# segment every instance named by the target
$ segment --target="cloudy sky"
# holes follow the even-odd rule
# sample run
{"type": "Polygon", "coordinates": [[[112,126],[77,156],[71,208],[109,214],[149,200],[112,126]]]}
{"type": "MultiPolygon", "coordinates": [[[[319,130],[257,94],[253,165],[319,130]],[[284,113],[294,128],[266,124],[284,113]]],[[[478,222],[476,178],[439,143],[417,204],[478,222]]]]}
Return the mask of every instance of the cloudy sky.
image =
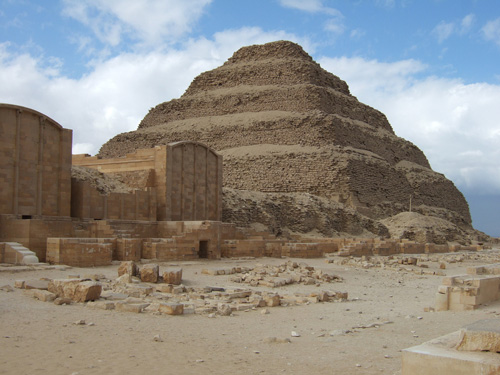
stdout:
{"type": "Polygon", "coordinates": [[[133,130],[151,107],[181,95],[196,75],[220,65],[242,46],[284,39],[298,42],[323,67],[346,81],[359,100],[384,112],[398,135],[411,141],[424,151],[434,169],[452,180],[468,199],[475,227],[491,235],[500,236],[500,1],[494,0],[147,0],[0,0],[0,102],[22,105],[42,112],[73,131],[74,143],[73,152],[96,154],[103,143],[118,133],[133,130]]]}

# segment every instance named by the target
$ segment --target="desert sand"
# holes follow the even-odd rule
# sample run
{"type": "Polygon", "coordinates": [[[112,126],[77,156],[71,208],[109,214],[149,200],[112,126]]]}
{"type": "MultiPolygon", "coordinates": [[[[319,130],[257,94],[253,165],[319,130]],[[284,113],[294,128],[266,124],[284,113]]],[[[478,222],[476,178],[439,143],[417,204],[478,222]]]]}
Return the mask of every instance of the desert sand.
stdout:
{"type": "MultiPolygon", "coordinates": [[[[349,292],[346,302],[313,303],[306,305],[267,308],[268,314],[262,314],[263,307],[248,311],[236,311],[230,316],[187,314],[180,316],[157,315],[150,313],[132,313],[92,309],[81,303],[59,306],[49,302],[42,302],[25,295],[22,289],[0,289],[0,374],[60,374],[64,375],[153,373],[202,374],[401,374],[401,350],[454,331],[477,320],[498,317],[500,313],[500,301],[473,311],[457,312],[424,312],[424,308],[433,306],[435,293],[443,278],[428,271],[441,271],[448,275],[464,274],[467,266],[500,262],[500,249],[471,253],[458,253],[435,255],[424,262],[428,267],[402,266],[398,270],[378,267],[363,268],[362,261],[355,266],[326,263],[324,259],[293,259],[342,277],[343,281],[321,285],[321,289],[349,292]],[[438,270],[443,261],[447,269],[438,270]],[[301,336],[292,338],[292,330],[301,336]],[[428,274],[418,274],[423,270],[428,274]]],[[[160,263],[160,269],[174,264],[183,268],[183,284],[192,287],[215,286],[247,287],[230,281],[230,276],[213,276],[200,273],[203,268],[211,267],[252,266],[256,264],[280,264],[290,259],[261,258],[160,263]]],[[[18,268],[6,265],[0,266],[0,287],[7,285],[14,287],[15,280],[36,280],[42,278],[67,278],[71,275],[103,274],[110,279],[116,279],[118,265],[87,269],[66,267],[51,269],[40,265],[29,271],[14,272],[18,268]]],[[[272,290],[282,294],[315,292],[319,288],[313,285],[291,285],[277,288],[248,287],[253,289],[272,290]]]]}

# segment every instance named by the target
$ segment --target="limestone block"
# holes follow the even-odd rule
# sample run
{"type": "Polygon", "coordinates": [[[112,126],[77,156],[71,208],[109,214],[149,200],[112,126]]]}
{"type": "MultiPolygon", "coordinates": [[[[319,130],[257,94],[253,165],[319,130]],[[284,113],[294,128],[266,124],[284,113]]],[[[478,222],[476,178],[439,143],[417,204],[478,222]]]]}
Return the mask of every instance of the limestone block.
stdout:
{"type": "Polygon", "coordinates": [[[169,315],[182,315],[184,310],[184,306],[183,304],[171,303],[161,303],[159,307],[159,312],[169,315]]]}
{"type": "Polygon", "coordinates": [[[271,295],[267,295],[263,297],[265,301],[267,306],[272,307],[279,306],[280,304],[280,296],[277,294],[273,294],[271,295]]]}
{"type": "Polygon", "coordinates": [[[488,319],[479,321],[465,327],[461,331],[461,335],[460,340],[456,348],[460,351],[488,351],[496,353],[500,351],[500,319],[488,319]]]}
{"type": "Polygon", "coordinates": [[[126,273],[118,277],[115,281],[119,284],[127,284],[132,283],[132,277],[130,274],[126,273]]]}
{"type": "Polygon", "coordinates": [[[59,297],[55,299],[54,302],[55,305],[69,305],[73,303],[74,302],[70,299],[66,297],[59,297]]]}
{"type": "Polygon", "coordinates": [[[140,277],[142,282],[144,282],[157,283],[159,279],[159,266],[156,264],[147,264],[140,268],[140,277]]]}
{"type": "Polygon", "coordinates": [[[117,311],[128,312],[139,313],[143,312],[145,308],[149,306],[149,303],[127,303],[123,301],[120,301],[115,304],[115,308],[117,311]]]}
{"type": "Polygon", "coordinates": [[[25,281],[23,280],[15,280],[14,287],[20,289],[24,289],[25,285],[25,281]]]}
{"type": "Polygon", "coordinates": [[[135,262],[133,261],[124,261],[126,262],[121,262],[121,263],[118,269],[118,276],[122,276],[123,274],[127,274],[131,276],[137,276],[139,275],[138,268],[135,262]]]}
{"type": "Polygon", "coordinates": [[[56,295],[46,290],[34,289],[33,292],[33,297],[41,301],[46,302],[51,302],[55,300],[56,299],[56,295]]]}
{"type": "Polygon", "coordinates": [[[450,375],[469,375],[500,374],[500,359],[497,353],[457,351],[455,348],[460,338],[460,330],[451,334],[432,340],[420,345],[407,349],[403,350],[402,355],[402,375],[425,375],[429,374],[450,375]]]}
{"type": "Polygon", "coordinates": [[[33,289],[48,290],[49,280],[30,280],[25,282],[24,287],[26,289],[33,289]]]}
{"type": "Polygon", "coordinates": [[[86,304],[87,307],[94,309],[111,310],[115,309],[115,303],[111,301],[92,301],[86,304]]]}
{"type": "Polygon", "coordinates": [[[102,290],[102,286],[100,283],[92,281],[83,281],[76,286],[74,294],[72,298],[75,302],[84,302],[91,301],[99,299],[102,290]]]}
{"type": "Polygon", "coordinates": [[[102,290],[102,286],[100,283],[93,281],[83,281],[79,279],[54,279],[49,282],[48,291],[54,293],[58,297],[65,297],[77,302],[87,302],[87,301],[99,299],[102,290]]]}
{"type": "Polygon", "coordinates": [[[217,313],[222,316],[230,316],[232,313],[232,309],[230,305],[225,303],[219,303],[217,306],[217,313]]]}
{"type": "Polygon", "coordinates": [[[182,282],[182,268],[169,268],[163,272],[163,281],[168,284],[176,285],[180,285],[182,282]]]}

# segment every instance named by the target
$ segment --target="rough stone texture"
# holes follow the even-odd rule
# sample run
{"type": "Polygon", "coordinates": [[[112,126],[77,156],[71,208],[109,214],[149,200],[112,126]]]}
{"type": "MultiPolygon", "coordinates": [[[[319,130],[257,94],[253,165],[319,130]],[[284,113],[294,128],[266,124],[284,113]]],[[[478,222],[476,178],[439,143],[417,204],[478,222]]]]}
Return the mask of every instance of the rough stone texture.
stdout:
{"type": "Polygon", "coordinates": [[[140,277],[142,282],[157,283],[159,279],[159,266],[156,264],[147,264],[143,266],[142,266],[140,270],[140,277]]]}
{"type": "Polygon", "coordinates": [[[123,276],[121,275],[127,274],[131,276],[138,276],[139,272],[138,267],[135,262],[131,261],[124,261],[126,262],[121,262],[121,263],[118,269],[118,276],[123,276]]]}
{"type": "Polygon", "coordinates": [[[99,299],[102,290],[102,286],[100,283],[93,281],[83,281],[80,279],[55,279],[50,281],[48,287],[48,291],[55,294],[58,297],[63,297],[68,298],[76,302],[85,302],[99,299]]]}
{"type": "Polygon", "coordinates": [[[163,273],[163,281],[168,284],[179,285],[182,283],[182,268],[167,268],[163,273]]]}
{"type": "Polygon", "coordinates": [[[182,315],[184,311],[184,306],[183,304],[169,303],[160,303],[158,311],[160,312],[169,315],[182,315]]]}
{"type": "Polygon", "coordinates": [[[462,351],[488,351],[496,353],[500,352],[500,319],[488,319],[476,322],[467,326],[462,329],[460,342],[457,346],[457,350],[462,351]]]}
{"type": "Polygon", "coordinates": [[[71,167],[72,131],[64,128],[59,124],[45,115],[29,108],[0,103],[0,170],[0,214],[22,215],[27,218],[35,215],[54,216],[70,216],[70,207],[71,183],[70,179],[71,167]]]}
{"type": "Polygon", "coordinates": [[[236,52],[223,66],[198,75],[182,97],[158,105],[150,110],[135,131],[118,135],[101,147],[100,156],[107,158],[122,156],[135,150],[187,139],[204,143],[221,153],[224,159],[224,205],[223,220],[249,225],[259,223],[279,234],[285,230],[307,233],[313,229],[323,236],[346,232],[358,235],[365,230],[378,235],[388,232],[377,220],[390,217],[408,210],[412,200],[412,211],[445,219],[468,231],[472,230],[469,209],[464,197],[448,179],[432,170],[424,154],[413,144],[395,135],[385,116],[380,112],[360,102],[350,94],[347,84],[339,78],[324,70],[299,46],[291,42],[282,41],[256,46],[245,47],[236,52]],[[335,215],[322,215],[318,207],[310,206],[314,213],[296,218],[294,224],[281,222],[293,217],[301,203],[291,202],[283,208],[273,208],[259,205],[248,207],[245,201],[248,189],[280,200],[288,198],[281,194],[300,194],[300,198],[325,199],[342,217],[338,223],[324,223],[324,217],[334,220],[335,215]]]}
{"type": "Polygon", "coordinates": [[[483,352],[477,352],[457,351],[456,346],[460,340],[461,333],[458,331],[407,349],[402,351],[402,375],[425,375],[429,374],[450,375],[469,375],[500,374],[500,358],[497,353],[483,352]]]}

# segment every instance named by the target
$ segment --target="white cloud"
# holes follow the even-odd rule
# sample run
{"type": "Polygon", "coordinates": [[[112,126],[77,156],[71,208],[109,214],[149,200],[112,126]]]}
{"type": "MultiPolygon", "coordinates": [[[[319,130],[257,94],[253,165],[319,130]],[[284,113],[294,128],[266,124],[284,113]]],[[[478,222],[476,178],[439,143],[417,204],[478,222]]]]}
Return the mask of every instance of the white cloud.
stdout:
{"type": "Polygon", "coordinates": [[[279,0],[282,6],[312,13],[325,13],[330,15],[339,16],[342,14],[336,9],[324,6],[322,0],[279,0]]]}
{"type": "Polygon", "coordinates": [[[467,14],[463,19],[458,22],[448,22],[442,21],[434,28],[432,32],[437,38],[439,43],[443,42],[452,36],[453,34],[464,35],[470,32],[472,28],[475,23],[476,18],[474,14],[467,14]]]}
{"type": "Polygon", "coordinates": [[[319,13],[328,15],[330,17],[324,24],[324,30],[330,32],[334,34],[339,35],[343,33],[345,29],[344,22],[344,17],[341,12],[334,8],[328,7],[323,4],[323,0],[279,0],[280,4],[285,7],[307,12],[310,13],[319,13]]]}
{"type": "Polygon", "coordinates": [[[433,32],[437,37],[439,43],[441,43],[447,39],[453,34],[455,27],[454,23],[449,23],[442,21],[434,28],[433,32]]]}
{"type": "Polygon", "coordinates": [[[73,129],[74,152],[95,154],[103,143],[119,133],[136,129],[140,121],[153,106],[181,95],[187,88],[196,75],[220,65],[242,46],[284,39],[296,41],[306,48],[310,45],[307,41],[281,31],[273,32],[265,32],[258,28],[244,28],[216,33],[211,40],[202,38],[189,40],[183,48],[175,49],[165,52],[155,50],[148,53],[125,53],[97,63],[89,73],[79,79],[70,79],[60,74],[59,65],[45,67],[46,63],[28,54],[14,53],[8,43],[0,44],[0,102],[15,104],[32,108],[41,112],[52,118],[66,128],[73,129]]]}
{"type": "Polygon", "coordinates": [[[446,79],[435,77],[418,78],[425,72],[425,65],[417,61],[409,60],[387,63],[357,58],[321,58],[320,62],[323,67],[347,81],[353,94],[361,101],[381,111],[386,114],[396,134],[416,144],[427,156],[434,170],[444,174],[455,182],[461,189],[484,193],[498,192],[500,188],[500,148],[500,109],[497,104],[500,100],[500,85],[480,83],[466,85],[461,80],[446,79]]]}
{"type": "Polygon", "coordinates": [[[469,32],[472,28],[475,22],[476,17],[475,16],[474,14],[469,14],[463,18],[460,25],[460,32],[461,34],[465,34],[469,32]]]}
{"type": "Polygon", "coordinates": [[[495,19],[495,20],[487,22],[485,26],[482,29],[483,34],[486,39],[495,43],[500,46],[500,18],[495,19]]]}
{"type": "Polygon", "coordinates": [[[109,0],[105,1],[95,0],[63,0],[63,14],[73,18],[90,28],[97,38],[104,43],[116,47],[126,37],[130,38],[141,44],[151,45],[161,43],[170,42],[190,31],[193,25],[203,13],[206,6],[210,4],[212,0],[185,0],[181,1],[171,0],[164,0],[160,1],[152,0],[133,1],[125,0],[109,0]]]}

